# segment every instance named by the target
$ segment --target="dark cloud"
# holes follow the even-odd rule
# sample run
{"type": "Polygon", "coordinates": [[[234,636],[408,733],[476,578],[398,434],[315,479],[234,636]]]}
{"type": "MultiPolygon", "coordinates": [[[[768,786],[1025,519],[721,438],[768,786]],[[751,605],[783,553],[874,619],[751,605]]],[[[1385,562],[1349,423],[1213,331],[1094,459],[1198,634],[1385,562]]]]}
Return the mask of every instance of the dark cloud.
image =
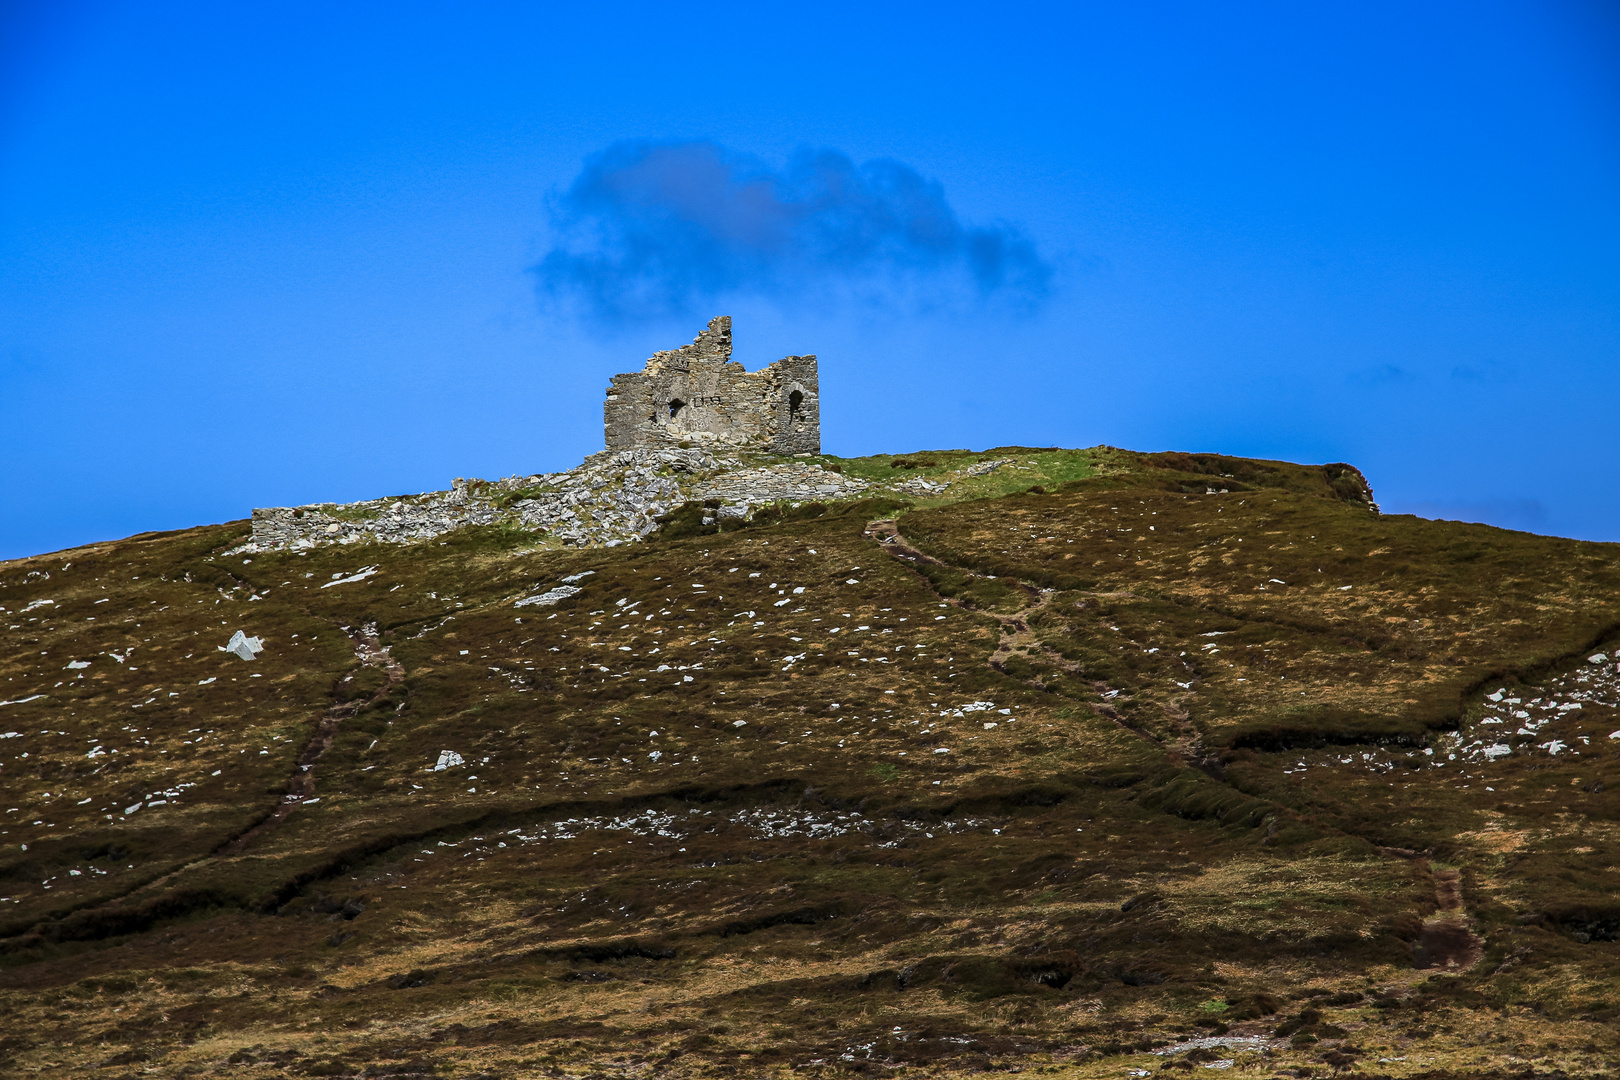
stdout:
{"type": "Polygon", "coordinates": [[[1026,236],[1008,225],[966,227],[951,208],[940,184],[895,161],[877,160],[858,165],[840,152],[801,151],[782,170],[707,142],[637,142],[620,142],[591,158],[554,207],[555,244],[535,269],[542,294],[555,302],[581,302],[596,317],[615,320],[689,314],[721,296],[751,295],[785,299],[838,294],[889,303],[935,306],[999,299],[1024,307],[1039,302],[1047,290],[1052,271],[1026,236]]]}

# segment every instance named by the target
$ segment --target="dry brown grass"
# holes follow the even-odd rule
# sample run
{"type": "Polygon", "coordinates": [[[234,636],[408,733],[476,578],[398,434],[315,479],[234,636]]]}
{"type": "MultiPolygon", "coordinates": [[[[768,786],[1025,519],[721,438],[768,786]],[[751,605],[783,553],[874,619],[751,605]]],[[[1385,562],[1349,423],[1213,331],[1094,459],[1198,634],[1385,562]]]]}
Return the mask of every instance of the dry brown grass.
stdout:
{"type": "Polygon", "coordinates": [[[850,513],[610,551],[545,550],[521,535],[467,532],[443,543],[226,558],[239,524],[108,544],[0,565],[0,700],[40,699],[0,707],[0,771],[13,812],[2,825],[4,1069],[20,1074],[195,1075],[804,1076],[908,1069],[941,1077],[1009,1067],[1080,1077],[1164,1065],[1177,1038],[1288,1032],[1267,1051],[1232,1051],[1238,1073],[1445,1075],[1615,1068],[1612,915],[1617,807],[1601,708],[1557,721],[1578,750],[1555,757],[1525,752],[1482,766],[1441,765],[1452,729],[1478,724],[1485,685],[1549,686],[1620,622],[1615,548],[1370,513],[1319,468],[1101,452],[1030,463],[1084,477],[1053,490],[911,510],[894,523],[916,560],[850,513]],[[1479,941],[1480,961],[1464,971],[1414,968],[1415,948],[1441,919],[1479,941]],[[280,805],[318,723],[342,716],[312,771],[317,798],[230,847],[280,805]],[[371,623],[405,674],[398,683],[357,659],[351,634],[371,623]],[[584,570],[585,592],[550,609],[512,603],[584,570]],[[267,640],[251,665],[216,650],[237,627],[267,640]],[[349,585],[319,586],[369,564],[378,573],[349,585]],[[444,748],[466,763],[433,771],[444,748]]]}

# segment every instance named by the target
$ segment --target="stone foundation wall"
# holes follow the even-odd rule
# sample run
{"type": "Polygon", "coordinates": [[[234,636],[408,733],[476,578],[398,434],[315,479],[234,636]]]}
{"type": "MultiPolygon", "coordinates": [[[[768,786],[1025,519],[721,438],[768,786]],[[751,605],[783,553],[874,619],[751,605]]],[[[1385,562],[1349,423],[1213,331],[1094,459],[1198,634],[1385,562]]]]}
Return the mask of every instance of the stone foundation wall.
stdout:
{"type": "MultiPolygon", "coordinates": [[[[799,461],[750,466],[737,458],[721,457],[699,447],[602,451],[568,472],[514,477],[496,481],[456,480],[451,490],[354,503],[254,509],[251,541],[237,551],[299,550],[329,544],[422,542],[466,526],[502,524],[534,531],[538,541],[549,540],[571,546],[612,546],[641,539],[657,529],[656,518],[690,501],[717,501],[717,516],[746,519],[761,505],[856,498],[876,490],[878,485],[823,468],[819,463],[799,461]]],[[[931,495],[936,487],[919,477],[882,487],[906,494],[931,495]]]]}

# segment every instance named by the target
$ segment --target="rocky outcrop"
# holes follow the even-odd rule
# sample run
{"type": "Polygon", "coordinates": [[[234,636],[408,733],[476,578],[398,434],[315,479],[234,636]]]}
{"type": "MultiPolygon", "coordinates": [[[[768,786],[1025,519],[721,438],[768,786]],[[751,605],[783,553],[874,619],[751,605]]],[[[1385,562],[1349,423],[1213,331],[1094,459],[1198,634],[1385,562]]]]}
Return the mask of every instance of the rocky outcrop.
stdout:
{"type": "MultiPolygon", "coordinates": [[[[802,459],[755,465],[699,448],[602,451],[567,472],[512,477],[494,481],[457,479],[450,490],[343,504],[254,509],[252,540],[241,551],[301,549],[328,544],[423,542],[467,526],[502,524],[530,530],[568,546],[613,546],[641,539],[657,529],[657,518],[690,501],[713,502],[716,516],[747,519],[759,506],[857,498],[881,487],[802,459]]],[[[924,497],[944,488],[920,477],[880,488],[924,497]]]]}

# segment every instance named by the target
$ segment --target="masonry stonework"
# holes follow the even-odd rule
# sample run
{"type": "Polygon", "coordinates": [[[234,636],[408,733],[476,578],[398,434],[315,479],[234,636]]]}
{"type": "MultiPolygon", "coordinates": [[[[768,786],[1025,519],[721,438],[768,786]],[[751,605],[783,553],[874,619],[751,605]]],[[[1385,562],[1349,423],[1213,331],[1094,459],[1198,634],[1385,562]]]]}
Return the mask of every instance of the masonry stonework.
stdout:
{"type": "Polygon", "coordinates": [[[688,445],[720,449],[732,447],[782,454],[816,454],[820,453],[818,373],[816,356],[789,356],[751,374],[732,359],[731,317],[714,317],[691,345],[654,354],[641,372],[613,376],[604,406],[605,442],[608,451],[688,445]]]}

